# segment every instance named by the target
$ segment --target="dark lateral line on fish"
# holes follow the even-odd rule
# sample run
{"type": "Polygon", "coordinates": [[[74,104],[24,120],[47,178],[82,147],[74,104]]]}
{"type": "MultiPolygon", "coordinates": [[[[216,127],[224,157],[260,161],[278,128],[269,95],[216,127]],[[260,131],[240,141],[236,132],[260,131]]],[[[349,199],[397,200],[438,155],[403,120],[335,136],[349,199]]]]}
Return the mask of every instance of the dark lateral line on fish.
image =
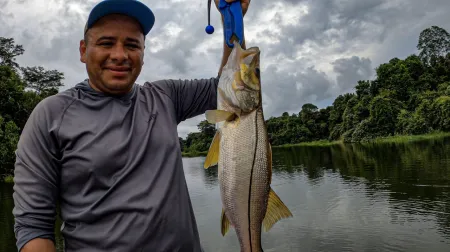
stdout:
{"type": "Polygon", "coordinates": [[[253,173],[256,157],[258,141],[258,124],[257,126],[258,121],[257,118],[258,114],[256,111],[254,119],[255,123],[255,143],[254,154],[253,158],[251,171],[250,176],[249,190],[248,205],[248,229],[250,244],[250,252],[254,251],[253,250],[252,244],[251,225],[251,199],[252,183],[253,173]]]}

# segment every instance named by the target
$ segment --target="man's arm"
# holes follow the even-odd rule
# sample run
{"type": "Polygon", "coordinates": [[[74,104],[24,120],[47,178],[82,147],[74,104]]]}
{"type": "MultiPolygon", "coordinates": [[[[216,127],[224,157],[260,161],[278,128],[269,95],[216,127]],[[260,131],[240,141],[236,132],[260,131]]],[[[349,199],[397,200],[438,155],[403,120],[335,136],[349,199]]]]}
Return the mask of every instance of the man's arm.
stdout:
{"type": "Polygon", "coordinates": [[[176,113],[176,117],[177,123],[204,113],[207,110],[212,110],[217,108],[217,88],[219,79],[216,76],[215,78],[203,79],[177,80],[170,79],[160,80],[150,83],[145,83],[144,86],[153,86],[158,88],[170,98],[174,105],[176,113]]]}
{"type": "Polygon", "coordinates": [[[54,225],[56,217],[56,201],[58,193],[59,183],[58,148],[56,133],[58,129],[58,125],[55,121],[60,119],[60,115],[55,115],[53,111],[60,110],[64,105],[53,98],[48,98],[39,103],[32,112],[22,132],[17,146],[14,179],[14,194],[13,192],[14,206],[13,212],[15,219],[14,229],[17,241],[16,245],[19,251],[24,252],[51,252],[56,251],[54,243],[54,225]]]}

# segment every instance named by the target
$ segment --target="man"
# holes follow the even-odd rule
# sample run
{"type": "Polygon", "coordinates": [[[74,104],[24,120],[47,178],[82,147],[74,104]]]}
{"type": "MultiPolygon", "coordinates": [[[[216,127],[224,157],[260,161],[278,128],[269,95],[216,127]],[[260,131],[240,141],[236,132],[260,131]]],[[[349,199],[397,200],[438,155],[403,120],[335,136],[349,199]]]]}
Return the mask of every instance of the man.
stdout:
{"type": "MultiPolygon", "coordinates": [[[[132,0],[106,0],[99,3],[90,13],[85,29],[85,37],[80,43],[80,60],[85,64],[89,78],[76,86],[44,100],[36,106],[23,130],[18,146],[15,170],[14,201],[15,230],[18,250],[24,252],[55,252],[54,235],[54,225],[57,202],[61,209],[63,224],[61,228],[66,251],[178,251],[195,252],[202,251],[195,219],[184,176],[177,132],[177,123],[203,113],[208,109],[215,109],[217,78],[194,80],[164,80],[148,82],[141,86],[134,83],[141,71],[144,57],[144,39],[153,26],[155,19],[151,10],[142,3],[132,0]]],[[[219,74],[231,51],[224,43],[222,64],[219,68],[219,74]]],[[[243,0],[241,3],[245,14],[250,0],[243,0]]]]}

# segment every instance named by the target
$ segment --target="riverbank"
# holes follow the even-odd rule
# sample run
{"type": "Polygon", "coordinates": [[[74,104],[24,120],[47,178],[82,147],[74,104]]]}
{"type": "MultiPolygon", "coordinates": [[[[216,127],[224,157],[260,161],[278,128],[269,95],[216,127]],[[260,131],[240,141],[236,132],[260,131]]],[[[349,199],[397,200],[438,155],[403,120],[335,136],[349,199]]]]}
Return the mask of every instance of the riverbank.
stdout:
{"type": "Polygon", "coordinates": [[[202,152],[182,152],[182,157],[193,157],[206,156],[208,152],[209,151],[204,151],[202,152]]]}
{"type": "Polygon", "coordinates": [[[271,147],[274,148],[287,148],[301,146],[309,146],[316,147],[325,146],[329,146],[343,143],[343,141],[341,140],[332,141],[324,140],[317,140],[319,141],[304,142],[293,144],[289,144],[274,146],[271,147]]]}
{"type": "MultiPolygon", "coordinates": [[[[370,140],[360,144],[386,143],[401,143],[417,141],[426,140],[437,139],[446,137],[450,137],[450,132],[433,132],[428,134],[418,135],[401,135],[385,137],[381,137],[370,140]]],[[[320,141],[304,142],[293,144],[289,144],[274,146],[272,146],[273,149],[282,148],[286,148],[302,146],[321,147],[330,146],[340,144],[346,144],[341,140],[332,141],[324,140],[318,140],[320,141]]],[[[207,151],[203,152],[183,152],[182,155],[184,157],[194,157],[205,156],[207,155],[207,151]]]]}
{"type": "Polygon", "coordinates": [[[450,137],[450,132],[434,132],[430,133],[421,135],[402,135],[387,137],[377,138],[370,141],[367,143],[398,143],[411,142],[425,140],[430,140],[442,138],[446,137],[450,137]]]}

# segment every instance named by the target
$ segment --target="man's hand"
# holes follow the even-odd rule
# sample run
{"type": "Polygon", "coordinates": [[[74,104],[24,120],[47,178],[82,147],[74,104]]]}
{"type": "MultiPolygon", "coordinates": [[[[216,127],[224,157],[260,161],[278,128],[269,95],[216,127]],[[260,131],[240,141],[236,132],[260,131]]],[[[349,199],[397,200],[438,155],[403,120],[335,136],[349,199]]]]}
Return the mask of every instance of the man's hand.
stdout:
{"type": "MultiPolygon", "coordinates": [[[[252,0],[224,0],[229,3],[237,1],[240,1],[241,2],[241,6],[244,17],[246,13],[250,4],[250,1],[252,0]]],[[[214,0],[217,10],[218,8],[219,0],[214,0]]]]}
{"type": "MultiPolygon", "coordinates": [[[[223,45],[223,54],[221,63],[218,74],[220,76],[222,72],[222,70],[225,65],[232,50],[233,49],[229,48],[225,42],[224,40],[223,45]]],[[[246,13],[250,4],[250,1],[252,0],[224,0],[229,3],[237,1],[240,1],[243,14],[244,17],[246,13]]],[[[218,6],[220,1],[221,0],[214,0],[217,10],[219,10],[218,6]]],[[[245,39],[244,37],[241,47],[246,50],[245,39]]],[[[223,16],[221,12],[220,15],[221,13],[222,23],[223,21],[223,16]]]]}

